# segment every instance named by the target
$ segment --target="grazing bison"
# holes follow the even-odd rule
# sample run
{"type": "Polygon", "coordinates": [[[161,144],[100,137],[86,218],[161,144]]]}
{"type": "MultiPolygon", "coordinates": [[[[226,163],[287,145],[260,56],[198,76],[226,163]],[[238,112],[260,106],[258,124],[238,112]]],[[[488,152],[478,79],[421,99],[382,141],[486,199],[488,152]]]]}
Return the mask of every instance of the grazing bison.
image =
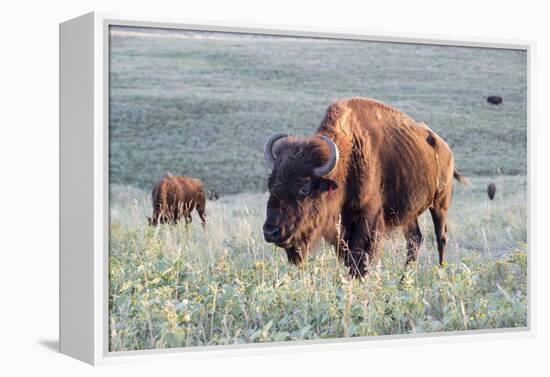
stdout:
{"type": "Polygon", "coordinates": [[[152,219],[148,217],[149,225],[154,225],[166,223],[171,223],[175,224],[183,217],[188,225],[192,221],[191,212],[196,209],[204,226],[206,220],[205,213],[205,195],[202,182],[200,180],[183,176],[174,176],[167,172],[164,177],[156,184],[152,191],[153,213],[152,219]]]}
{"type": "Polygon", "coordinates": [[[402,228],[407,241],[407,262],[416,261],[423,238],[417,219],[426,209],[430,209],[435,229],[440,264],[444,262],[444,252],[447,241],[447,215],[451,202],[453,177],[466,184],[466,179],[455,171],[452,152],[447,143],[425,124],[416,122],[405,114],[376,100],[365,98],[352,98],[333,103],[328,109],[320,126],[312,137],[300,138],[277,134],[267,140],[264,147],[265,158],[272,170],[268,178],[269,198],[267,204],[267,218],[263,227],[264,239],[285,249],[290,263],[300,264],[320,237],[330,242],[353,276],[363,276],[371,265],[377,264],[381,256],[380,243],[383,235],[393,228],[402,228]]]}
{"type": "Polygon", "coordinates": [[[496,186],[494,183],[490,183],[487,188],[487,193],[490,200],[493,200],[496,193],[496,186]]]}
{"type": "Polygon", "coordinates": [[[503,100],[502,101],[502,97],[498,96],[488,96],[487,98],[487,102],[491,103],[489,104],[497,105],[501,104],[503,100]]]}

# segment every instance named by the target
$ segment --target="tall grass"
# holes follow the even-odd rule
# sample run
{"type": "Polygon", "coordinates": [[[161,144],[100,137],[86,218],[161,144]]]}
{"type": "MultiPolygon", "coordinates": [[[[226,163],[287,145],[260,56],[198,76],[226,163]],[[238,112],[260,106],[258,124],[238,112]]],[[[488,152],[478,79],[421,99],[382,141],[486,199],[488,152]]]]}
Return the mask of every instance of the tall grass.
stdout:
{"type": "Polygon", "coordinates": [[[484,191],[489,179],[474,176],[472,188],[457,188],[450,216],[450,239],[445,267],[438,267],[432,225],[429,216],[422,216],[420,223],[426,239],[418,265],[404,270],[405,243],[399,231],[387,236],[380,268],[363,280],[349,279],[345,269],[329,246],[322,244],[302,268],[289,265],[283,251],[264,242],[261,233],[267,195],[263,194],[244,194],[222,197],[219,201],[207,203],[207,228],[203,230],[196,221],[188,230],[184,225],[147,227],[145,216],[151,213],[151,205],[147,193],[135,188],[115,186],[111,192],[110,258],[110,351],[275,341],[433,332],[526,326],[527,317],[527,244],[526,177],[498,177],[496,201],[489,202],[484,191]]]}

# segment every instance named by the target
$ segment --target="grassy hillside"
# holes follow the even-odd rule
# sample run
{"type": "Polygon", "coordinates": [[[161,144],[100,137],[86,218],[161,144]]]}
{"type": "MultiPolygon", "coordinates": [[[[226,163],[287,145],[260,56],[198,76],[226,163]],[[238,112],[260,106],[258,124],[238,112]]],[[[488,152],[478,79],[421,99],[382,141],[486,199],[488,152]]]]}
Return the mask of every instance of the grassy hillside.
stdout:
{"type": "Polygon", "coordinates": [[[266,170],[262,155],[263,141],[273,133],[283,131],[299,135],[310,135],[318,126],[328,105],[334,100],[352,96],[367,96],[377,98],[406,112],[417,120],[425,122],[449,142],[455,153],[457,168],[469,175],[526,174],[526,53],[521,51],[386,43],[286,38],[262,38],[248,35],[180,32],[169,33],[157,30],[114,29],[111,36],[110,87],[110,182],[116,184],[134,186],[149,190],[165,171],[201,178],[209,189],[225,194],[264,191],[266,170]],[[501,95],[505,100],[499,107],[488,104],[485,97],[493,94],[501,95]]]}
{"type": "Polygon", "coordinates": [[[349,280],[345,269],[328,246],[322,245],[301,269],[287,264],[283,251],[263,241],[261,229],[265,214],[266,195],[254,193],[229,196],[207,204],[207,229],[202,231],[195,214],[192,226],[187,230],[184,225],[147,227],[145,216],[151,213],[149,194],[144,190],[123,186],[113,186],[111,196],[110,254],[110,350],[115,351],[141,349],[341,337],[416,333],[525,326],[527,319],[527,245],[526,178],[502,176],[494,179],[497,185],[497,196],[491,203],[484,192],[489,179],[473,176],[471,188],[457,187],[450,215],[447,266],[438,268],[431,218],[425,215],[421,217],[421,227],[426,240],[417,268],[404,271],[405,243],[399,232],[389,235],[385,243],[381,268],[363,281],[349,280]]]}

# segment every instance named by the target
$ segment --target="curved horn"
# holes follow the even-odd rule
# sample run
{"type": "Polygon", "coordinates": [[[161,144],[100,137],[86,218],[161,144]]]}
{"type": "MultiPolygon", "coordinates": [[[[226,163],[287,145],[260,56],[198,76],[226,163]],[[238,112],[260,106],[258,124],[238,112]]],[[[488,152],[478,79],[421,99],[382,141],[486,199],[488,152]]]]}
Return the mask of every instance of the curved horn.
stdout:
{"type": "Polygon", "coordinates": [[[276,158],[273,153],[272,149],[274,144],[280,139],[288,137],[288,134],[278,133],[268,138],[264,145],[264,157],[270,168],[273,168],[274,163],[276,158]]]}
{"type": "Polygon", "coordinates": [[[331,155],[329,161],[324,165],[313,170],[314,174],[319,177],[322,177],[330,173],[336,166],[339,159],[339,153],[338,148],[334,142],[330,138],[325,135],[321,135],[321,137],[328,145],[331,151],[331,155]]]}

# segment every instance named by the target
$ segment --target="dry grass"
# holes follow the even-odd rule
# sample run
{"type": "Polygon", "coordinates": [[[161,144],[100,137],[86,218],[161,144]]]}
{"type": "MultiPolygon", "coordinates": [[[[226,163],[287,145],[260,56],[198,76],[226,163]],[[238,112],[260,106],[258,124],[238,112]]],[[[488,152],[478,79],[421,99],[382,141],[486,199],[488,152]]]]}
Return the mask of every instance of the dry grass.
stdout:
{"type": "Polygon", "coordinates": [[[526,177],[500,177],[496,179],[498,191],[494,202],[489,202],[484,192],[488,179],[474,177],[472,188],[457,188],[450,220],[450,241],[447,253],[448,264],[443,268],[437,267],[432,226],[428,215],[421,218],[421,225],[426,241],[417,267],[404,272],[405,244],[399,232],[390,235],[385,244],[381,268],[363,281],[347,279],[346,271],[329,247],[322,246],[301,269],[288,265],[283,251],[263,242],[261,231],[265,210],[266,194],[242,194],[207,203],[208,225],[204,232],[196,219],[188,231],[184,225],[147,227],[145,216],[151,212],[148,195],[141,190],[121,187],[113,188],[111,195],[110,266],[110,347],[112,351],[289,340],[383,335],[526,326],[527,289],[526,177]]]}

